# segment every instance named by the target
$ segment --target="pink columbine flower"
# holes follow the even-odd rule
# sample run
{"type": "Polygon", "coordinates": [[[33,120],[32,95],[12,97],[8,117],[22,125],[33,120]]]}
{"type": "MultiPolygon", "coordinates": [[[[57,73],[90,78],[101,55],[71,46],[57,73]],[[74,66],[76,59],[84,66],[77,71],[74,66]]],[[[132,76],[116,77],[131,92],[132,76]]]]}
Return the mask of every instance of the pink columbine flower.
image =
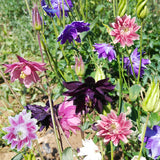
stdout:
{"type": "Polygon", "coordinates": [[[41,71],[41,72],[46,70],[44,66],[45,66],[45,63],[41,63],[28,61],[23,58],[19,56],[17,56],[17,57],[19,61],[20,62],[18,62],[11,64],[4,64],[5,68],[6,66],[7,68],[5,72],[6,73],[12,72],[11,73],[11,82],[14,82],[18,78],[21,83],[25,83],[24,84],[28,89],[32,84],[32,82],[36,83],[39,79],[40,80],[39,76],[37,75],[36,71],[41,71]]]}
{"type": "Polygon", "coordinates": [[[32,145],[32,140],[37,139],[36,131],[38,130],[38,126],[36,125],[37,121],[37,120],[33,118],[31,120],[31,112],[27,113],[26,110],[23,110],[20,114],[15,116],[16,117],[9,117],[9,121],[11,125],[11,126],[2,129],[7,132],[9,133],[4,136],[1,138],[8,140],[8,144],[9,144],[11,143],[11,147],[13,150],[16,146],[17,144],[17,150],[20,151],[24,145],[28,146],[30,149],[32,145]]]}
{"type": "Polygon", "coordinates": [[[124,15],[123,17],[119,17],[119,15],[116,19],[116,22],[111,24],[111,27],[115,30],[112,30],[110,34],[115,37],[114,42],[115,43],[121,42],[120,43],[122,47],[125,47],[125,45],[129,46],[133,45],[133,40],[137,40],[139,39],[139,35],[135,33],[137,32],[135,31],[138,31],[140,27],[141,26],[139,26],[135,23],[135,19],[137,18],[133,17],[131,20],[131,16],[124,15]]]}
{"type": "Polygon", "coordinates": [[[79,115],[78,115],[75,113],[76,107],[77,106],[73,105],[73,101],[66,101],[66,97],[64,101],[62,104],[61,103],[58,109],[58,115],[60,123],[61,126],[67,137],[68,139],[70,134],[69,130],[70,131],[71,131],[76,134],[76,130],[80,130],[81,129],[77,126],[80,126],[80,122],[81,122],[79,115]]]}
{"type": "Polygon", "coordinates": [[[111,113],[106,116],[102,115],[100,115],[101,120],[99,120],[97,125],[99,132],[97,132],[97,136],[104,138],[104,143],[106,144],[108,144],[111,140],[116,147],[121,139],[124,143],[127,143],[127,136],[133,132],[129,129],[132,127],[132,124],[130,120],[126,120],[126,115],[123,113],[121,113],[118,117],[112,109],[111,112],[111,113]]]}

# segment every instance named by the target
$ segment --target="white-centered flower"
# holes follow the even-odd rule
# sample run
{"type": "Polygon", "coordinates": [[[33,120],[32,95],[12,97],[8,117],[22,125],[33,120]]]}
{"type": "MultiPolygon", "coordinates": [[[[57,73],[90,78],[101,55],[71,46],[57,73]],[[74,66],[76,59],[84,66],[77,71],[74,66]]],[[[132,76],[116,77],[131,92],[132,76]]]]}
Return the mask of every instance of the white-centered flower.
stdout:
{"type": "MultiPolygon", "coordinates": [[[[134,156],[131,160],[138,160],[138,156],[134,156]]],[[[141,157],[140,160],[146,160],[146,158],[145,157],[141,157]]]]}
{"type": "Polygon", "coordinates": [[[90,140],[84,139],[86,140],[82,140],[82,143],[84,147],[80,148],[80,153],[79,151],[78,156],[85,156],[83,160],[101,160],[102,158],[101,154],[97,145],[95,145],[95,144],[92,140],[91,138],[90,140]]]}

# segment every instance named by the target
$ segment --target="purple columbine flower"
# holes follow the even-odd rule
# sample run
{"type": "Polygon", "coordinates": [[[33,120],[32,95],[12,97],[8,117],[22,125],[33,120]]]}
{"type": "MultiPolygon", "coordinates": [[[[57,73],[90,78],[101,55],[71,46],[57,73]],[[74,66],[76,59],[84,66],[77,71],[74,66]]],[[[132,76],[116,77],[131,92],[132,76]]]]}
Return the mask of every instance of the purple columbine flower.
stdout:
{"type": "Polygon", "coordinates": [[[149,151],[149,155],[147,156],[154,158],[152,159],[157,159],[160,155],[160,126],[156,125],[154,127],[153,125],[153,130],[147,127],[147,128],[144,141],[146,144],[145,149],[146,147],[149,151]]]}
{"type": "Polygon", "coordinates": [[[43,9],[47,14],[48,15],[51,17],[54,17],[55,15],[55,13],[58,17],[59,18],[63,16],[63,4],[64,2],[64,6],[65,16],[68,16],[68,13],[72,7],[73,7],[72,2],[71,0],[50,0],[50,2],[52,6],[50,7],[46,4],[45,0],[42,0],[41,3],[41,5],[43,9]]]}
{"type": "MultiPolygon", "coordinates": [[[[136,77],[138,77],[139,68],[140,60],[140,52],[138,52],[138,48],[136,48],[131,55],[131,59],[133,67],[136,77]]],[[[144,69],[146,69],[146,66],[144,66],[151,63],[149,59],[142,59],[141,64],[140,78],[141,77],[142,77],[144,73],[144,69]]],[[[129,58],[130,57],[124,57],[124,68],[126,68],[133,76],[133,73],[129,58]]],[[[142,55],[144,53],[143,51],[142,55]]]]}
{"type": "MultiPolygon", "coordinates": [[[[30,110],[32,114],[32,117],[36,119],[37,119],[37,124],[41,126],[40,127],[39,131],[41,131],[45,128],[48,129],[50,125],[52,128],[53,126],[51,116],[49,104],[49,100],[46,104],[46,106],[44,107],[36,105],[28,105],[24,107],[26,110],[30,110]]],[[[58,106],[59,105],[56,105],[54,107],[56,113],[58,106]]]]}
{"type": "Polygon", "coordinates": [[[68,40],[70,44],[72,42],[73,40],[73,39],[77,41],[77,42],[81,42],[81,40],[79,34],[80,33],[85,31],[89,31],[90,28],[89,27],[90,24],[89,23],[85,23],[82,21],[74,21],[76,22],[72,22],[71,24],[66,25],[64,30],[63,30],[59,36],[57,41],[61,41],[61,44],[63,44],[68,40]]]}
{"type": "Polygon", "coordinates": [[[102,113],[103,108],[104,107],[102,106],[107,104],[107,102],[112,102],[112,99],[108,96],[108,92],[112,91],[113,90],[115,86],[111,84],[108,82],[108,78],[95,82],[95,80],[91,77],[87,77],[89,78],[86,78],[84,83],[78,81],[68,82],[63,82],[64,86],[69,90],[65,92],[62,94],[68,96],[73,96],[68,100],[73,100],[75,105],[78,107],[76,107],[76,111],[77,115],[78,113],[83,111],[87,112],[91,112],[94,108],[100,113],[102,113]]]}
{"type": "Polygon", "coordinates": [[[92,45],[95,47],[95,51],[99,52],[98,53],[98,58],[103,58],[101,57],[105,58],[109,58],[108,59],[110,63],[111,61],[116,59],[116,53],[114,49],[113,50],[114,47],[112,45],[104,43],[100,44],[98,44],[92,45]]]}

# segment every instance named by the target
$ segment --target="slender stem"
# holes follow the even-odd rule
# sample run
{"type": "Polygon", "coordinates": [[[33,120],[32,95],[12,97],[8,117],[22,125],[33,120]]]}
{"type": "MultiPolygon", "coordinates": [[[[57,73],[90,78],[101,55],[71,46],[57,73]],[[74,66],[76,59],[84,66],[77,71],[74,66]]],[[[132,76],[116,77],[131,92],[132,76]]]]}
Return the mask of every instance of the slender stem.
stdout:
{"type": "Polygon", "coordinates": [[[125,160],[128,160],[128,157],[126,155],[126,151],[124,145],[124,144],[121,140],[120,143],[125,157],[125,160]]]}
{"type": "Polygon", "coordinates": [[[139,84],[140,74],[141,70],[142,56],[142,32],[143,34],[142,29],[143,25],[143,21],[141,21],[141,28],[140,41],[140,59],[139,70],[138,75],[137,84],[139,84]]]}
{"type": "Polygon", "coordinates": [[[138,130],[140,130],[140,117],[141,109],[139,103],[139,98],[138,96],[137,101],[138,107],[137,105],[138,109],[138,113],[137,126],[138,130]]]}
{"type": "Polygon", "coordinates": [[[114,160],[113,157],[114,159],[113,154],[113,145],[112,141],[110,141],[111,151],[111,160],[114,160]]]}
{"type": "Polygon", "coordinates": [[[142,132],[141,143],[142,141],[140,151],[139,153],[138,160],[140,160],[142,153],[144,143],[144,139],[146,131],[147,126],[149,119],[150,113],[148,111],[147,116],[147,117],[144,128],[142,132]]]}
{"type": "Polygon", "coordinates": [[[24,108],[17,96],[15,92],[14,92],[12,88],[3,74],[3,73],[0,69],[0,73],[5,82],[8,86],[14,96],[16,100],[22,108],[24,108]]]}
{"type": "Polygon", "coordinates": [[[113,11],[114,17],[116,17],[115,4],[115,0],[113,0],[113,11]]]}
{"type": "Polygon", "coordinates": [[[121,70],[120,61],[120,57],[118,53],[117,58],[118,62],[119,76],[120,80],[119,81],[120,86],[119,97],[119,101],[118,114],[119,115],[121,111],[121,107],[122,95],[122,81],[121,70]]]}
{"type": "Polygon", "coordinates": [[[100,142],[100,151],[101,149],[102,160],[106,160],[104,158],[105,153],[104,155],[103,145],[103,141],[101,139],[100,142]]]}
{"type": "Polygon", "coordinates": [[[38,40],[40,50],[42,61],[43,64],[44,62],[44,60],[42,50],[40,39],[40,35],[38,30],[37,32],[38,40]]]}
{"type": "Polygon", "coordinates": [[[40,147],[38,141],[36,139],[36,144],[38,151],[40,155],[41,160],[44,160],[42,153],[40,149],[40,147]]]}
{"type": "Polygon", "coordinates": [[[52,121],[55,135],[57,145],[60,158],[60,160],[62,160],[62,153],[59,141],[57,131],[55,120],[54,115],[53,106],[51,98],[50,88],[48,86],[48,91],[49,103],[51,114],[52,121]]]}
{"type": "Polygon", "coordinates": [[[28,2],[29,1],[25,0],[26,5],[29,13],[30,17],[32,17],[31,13],[28,2]]]}
{"type": "MultiPolygon", "coordinates": [[[[83,126],[84,122],[84,117],[82,111],[81,113],[81,126],[83,126]]],[[[81,138],[84,139],[84,131],[81,130],[81,138]]]]}
{"type": "Polygon", "coordinates": [[[64,5],[64,1],[66,0],[62,0],[63,10],[63,27],[65,27],[65,14],[64,5]]]}

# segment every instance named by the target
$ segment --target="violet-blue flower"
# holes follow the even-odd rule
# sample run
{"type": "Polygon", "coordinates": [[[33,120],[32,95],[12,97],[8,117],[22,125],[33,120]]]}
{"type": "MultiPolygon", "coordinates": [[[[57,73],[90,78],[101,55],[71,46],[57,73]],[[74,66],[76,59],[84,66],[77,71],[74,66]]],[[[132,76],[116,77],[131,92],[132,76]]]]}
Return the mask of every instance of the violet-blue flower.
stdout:
{"type": "Polygon", "coordinates": [[[114,49],[113,50],[114,47],[112,45],[104,43],[100,44],[98,44],[92,45],[95,47],[95,51],[99,52],[98,53],[98,58],[103,58],[101,57],[105,58],[109,58],[108,59],[110,63],[111,61],[116,59],[116,53],[114,49]]]}
{"type": "Polygon", "coordinates": [[[64,2],[64,6],[65,16],[68,16],[68,13],[72,7],[73,7],[72,2],[71,0],[50,0],[51,5],[52,5],[51,7],[46,4],[45,0],[42,0],[41,3],[41,5],[44,10],[47,14],[48,15],[51,17],[54,17],[55,15],[55,13],[58,17],[58,18],[62,17],[63,13],[63,4],[64,2]]]}
{"type": "MultiPolygon", "coordinates": [[[[138,52],[138,48],[136,48],[131,55],[131,57],[130,55],[132,63],[134,72],[136,77],[138,77],[139,68],[140,60],[140,52],[138,52]]],[[[124,68],[126,68],[130,73],[131,74],[133,75],[133,73],[131,65],[129,58],[129,57],[124,57],[124,68]]],[[[144,66],[151,63],[149,59],[142,59],[141,64],[140,77],[142,77],[144,73],[144,69],[146,69],[146,66],[144,66]]],[[[143,51],[142,55],[144,53],[143,51]]]]}
{"type": "Polygon", "coordinates": [[[153,125],[153,130],[147,127],[147,128],[145,136],[144,142],[146,142],[146,144],[145,149],[146,147],[149,151],[149,155],[147,156],[154,158],[152,159],[157,159],[160,155],[160,126],[156,125],[154,127],[153,125]]]}
{"type": "Polygon", "coordinates": [[[89,27],[90,24],[89,23],[85,23],[82,21],[75,21],[70,24],[66,25],[64,30],[63,30],[59,36],[57,41],[61,41],[61,44],[63,44],[68,40],[70,44],[73,40],[73,39],[77,41],[77,42],[81,42],[81,40],[79,34],[80,33],[85,31],[89,31],[90,28],[89,27]]]}
{"type": "Polygon", "coordinates": [[[76,105],[76,113],[83,112],[83,111],[87,112],[91,112],[94,108],[100,113],[102,113],[103,108],[104,107],[102,106],[107,104],[107,102],[112,102],[112,99],[108,96],[108,92],[112,91],[113,90],[115,86],[111,84],[108,82],[108,78],[95,82],[95,80],[91,77],[87,77],[89,78],[86,78],[84,83],[78,81],[68,82],[63,82],[64,86],[69,90],[65,92],[62,94],[68,96],[73,96],[68,100],[73,100],[75,105],[76,105]]]}

